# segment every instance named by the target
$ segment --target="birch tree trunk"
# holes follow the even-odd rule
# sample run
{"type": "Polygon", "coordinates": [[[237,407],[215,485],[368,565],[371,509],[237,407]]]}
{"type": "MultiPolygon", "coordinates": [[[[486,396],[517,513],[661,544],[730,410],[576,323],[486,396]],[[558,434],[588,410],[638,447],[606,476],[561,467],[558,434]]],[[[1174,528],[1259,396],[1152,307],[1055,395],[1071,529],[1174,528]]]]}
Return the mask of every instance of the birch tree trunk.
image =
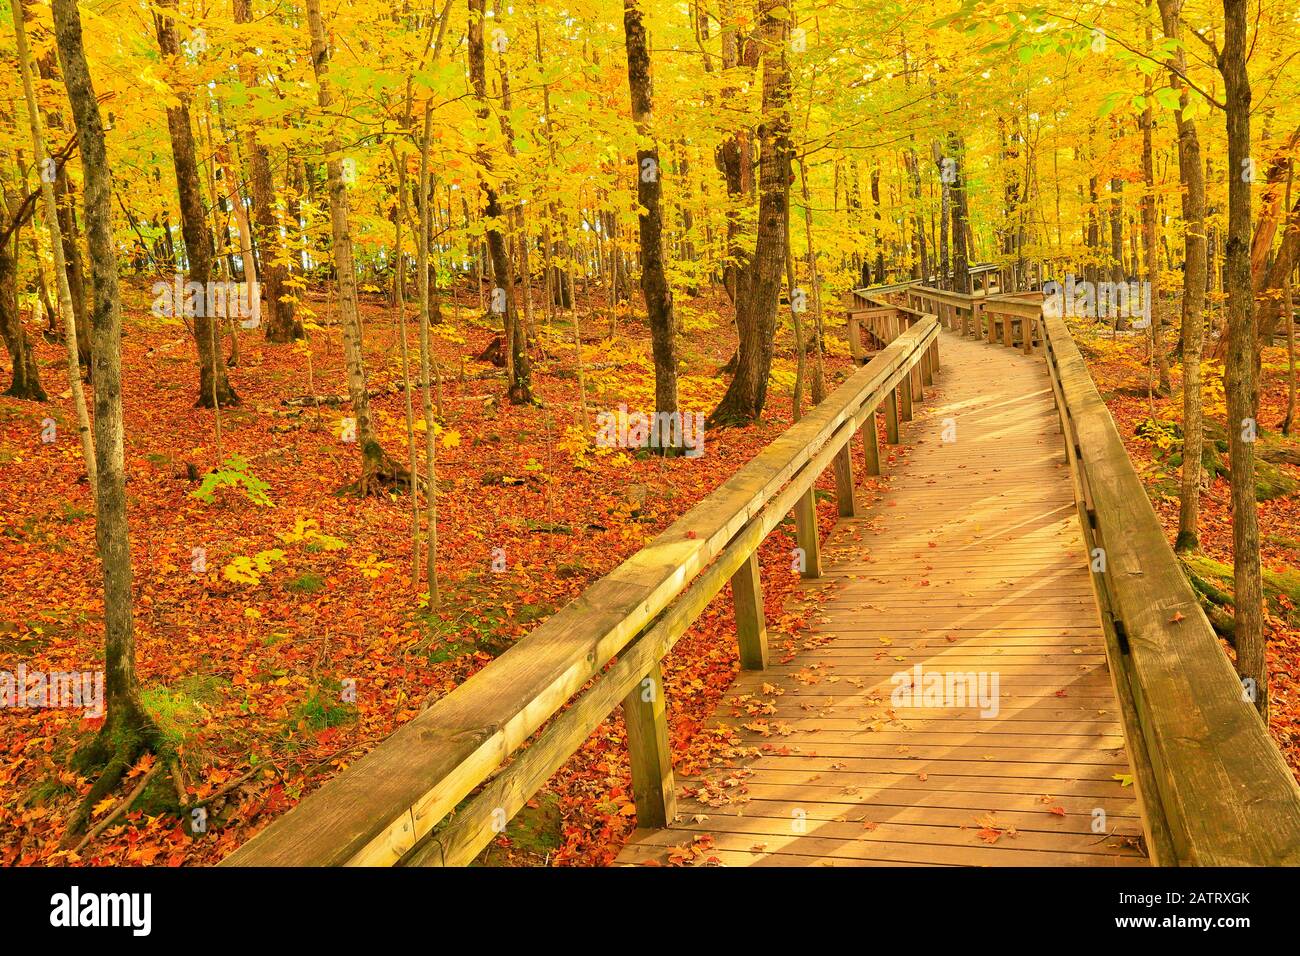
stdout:
{"type": "MultiPolygon", "coordinates": [[[[350,225],[350,213],[337,136],[331,134],[325,148],[330,215],[348,389],[356,421],[356,436],[362,451],[361,477],[347,489],[362,497],[384,493],[387,486],[411,483],[411,474],[383,450],[375,431],[369,404],[350,225]]],[[[319,0],[306,0],[313,67],[317,85],[318,105],[327,115],[333,103],[328,73],[329,54],[319,0]]]]}
{"type": "Polygon", "coordinates": [[[119,781],[143,749],[158,749],[157,728],[141,704],[135,668],[131,558],[126,508],[121,363],[121,317],[115,242],[112,235],[112,182],[100,112],[84,52],[77,0],[52,0],[56,39],[64,69],[63,75],[77,130],[85,180],[85,221],[93,297],[91,308],[94,403],[94,440],[97,463],[96,540],[103,574],[105,637],[105,721],[97,735],[77,752],[73,762],[83,768],[107,765],[87,795],[69,829],[69,836],[83,828],[92,806],[119,781]]]}
{"type": "Polygon", "coordinates": [[[64,317],[64,340],[67,353],[67,368],[85,467],[92,496],[97,493],[97,468],[90,420],[82,383],[78,345],[76,312],[68,278],[53,182],[49,175],[51,160],[47,148],[42,119],[35,92],[31,54],[27,42],[22,0],[13,0],[12,5],[17,51],[33,144],[33,156],[37,166],[45,218],[49,232],[59,308],[64,317]]]}

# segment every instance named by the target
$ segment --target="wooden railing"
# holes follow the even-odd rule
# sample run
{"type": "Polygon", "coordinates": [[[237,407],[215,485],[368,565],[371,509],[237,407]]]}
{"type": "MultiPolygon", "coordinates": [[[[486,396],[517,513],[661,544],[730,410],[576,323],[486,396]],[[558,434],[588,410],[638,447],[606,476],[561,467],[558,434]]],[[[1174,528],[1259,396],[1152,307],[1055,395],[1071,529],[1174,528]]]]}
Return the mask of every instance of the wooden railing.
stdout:
{"type": "MultiPolygon", "coordinates": [[[[984,338],[977,317],[1001,315],[1001,320],[988,319],[988,341],[995,342],[994,327],[1001,324],[1004,345],[1018,334],[1026,351],[1041,337],[1065,444],[1107,650],[1140,802],[1149,857],[1159,866],[1300,865],[1300,788],[1229,662],[1173,552],[1113,422],[1063,318],[1043,312],[1041,303],[1023,295],[962,302],[977,319],[967,331],[984,338]]],[[[954,294],[912,285],[905,291],[911,303],[951,302],[954,294]]]]}
{"type": "Polygon", "coordinates": [[[888,442],[898,442],[898,426],[936,370],[938,325],[931,315],[904,330],[833,393],[673,525],[518,643],[231,854],[222,865],[463,865],[469,863],[620,703],[625,720],[638,825],[663,827],[676,813],[660,661],[726,583],[732,583],[741,666],[753,670],[767,666],[767,645],[756,549],[792,509],[805,578],[822,574],[813,487],[828,466],[834,470],[839,514],[855,514],[850,443],[860,432],[867,474],[881,472],[875,415],[884,410],[888,442]]]}
{"type": "Polygon", "coordinates": [[[1046,356],[1070,463],[1111,665],[1142,804],[1149,854],[1157,865],[1300,865],[1300,788],[1223,651],[1168,542],[1111,417],[1061,316],[1042,315],[1046,356]]]}

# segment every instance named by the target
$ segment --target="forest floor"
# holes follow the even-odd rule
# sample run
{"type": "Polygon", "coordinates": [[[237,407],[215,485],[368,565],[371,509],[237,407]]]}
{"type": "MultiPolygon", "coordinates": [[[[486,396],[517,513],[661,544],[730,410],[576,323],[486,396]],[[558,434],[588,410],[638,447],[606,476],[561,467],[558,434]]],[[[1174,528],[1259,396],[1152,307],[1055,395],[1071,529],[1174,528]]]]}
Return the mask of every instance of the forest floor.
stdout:
{"type": "MultiPolygon", "coordinates": [[[[476,359],[495,333],[472,288],[443,310],[451,322],[435,330],[434,347],[444,377],[438,435],[438,561],[443,607],[431,613],[412,580],[410,497],[360,500],[333,494],[356,476],[360,454],[342,438],[350,406],[290,407],[286,400],[344,393],[341,340],[330,302],[316,297],[312,347],[266,344],[259,330],[240,335],[240,364],[229,373],[243,404],[221,411],[222,443],[218,451],[211,412],[194,408],[197,387],[193,343],[182,324],[151,316],[146,286],[129,289],[123,343],[126,451],[138,669],[145,699],[181,760],[189,805],[206,799],[205,833],[191,835],[182,827],[174,787],[160,772],[128,813],[78,854],[58,849],[73,808],[91,782],[68,769],[69,749],[102,721],[59,709],[11,710],[0,721],[0,863],[213,864],[284,810],[493,659],[690,508],[790,425],[794,355],[786,338],[778,342],[772,399],[763,423],[747,429],[707,430],[703,456],[670,459],[590,445],[595,430],[579,427],[573,332],[564,310],[534,352],[534,389],[541,407],[507,405],[502,371],[476,359]],[[209,504],[194,497],[201,476],[235,452],[267,490],[270,507],[226,487],[209,504]]],[[[0,595],[0,671],[86,672],[102,668],[102,605],[93,516],[59,347],[34,334],[49,406],[0,398],[0,595]],[[57,422],[53,442],[42,442],[47,416],[57,422]]],[[[606,863],[635,826],[621,717],[606,722],[488,852],[490,862],[606,863]]],[[[738,670],[729,595],[725,590],[667,657],[664,670],[675,758],[682,769],[726,755],[728,740],[699,730],[738,670]]],[[[653,410],[653,371],[644,322],[601,305],[580,301],[587,410],[653,410]]],[[[708,413],[720,397],[734,335],[725,298],[680,302],[685,337],[680,388],[683,409],[708,413]]],[[[396,458],[407,459],[405,400],[395,309],[377,298],[363,304],[372,405],[383,444],[396,458]]],[[[781,525],[760,551],[774,654],[804,621],[790,560],[794,528],[781,525]]],[[[827,384],[833,388],[852,368],[840,336],[831,336],[827,384]]],[[[113,812],[121,793],[96,807],[91,825],[113,812]]],[[[819,507],[824,530],[834,522],[833,501],[819,507]]],[[[409,321],[410,346],[417,360],[417,323],[409,321]]],[[[146,757],[127,786],[150,768],[146,757]]]]}
{"type": "MultiPolygon", "coordinates": [[[[70,748],[101,721],[64,709],[10,710],[0,722],[0,864],[213,864],[284,810],[478,670],[685,512],[790,424],[794,357],[788,335],[779,339],[769,411],[761,425],[708,432],[702,457],[669,459],[590,445],[593,429],[580,426],[572,328],[566,312],[542,337],[533,365],[538,407],[510,407],[499,370],[476,359],[495,332],[473,289],[461,294],[434,340],[444,378],[438,431],[439,567],[444,605],[432,613],[412,582],[409,497],[359,501],[333,493],[355,478],[360,455],[343,437],[347,403],[318,408],[284,404],[310,394],[343,395],[342,349],[330,302],[317,296],[311,348],[266,344],[259,331],[243,333],[231,379],[243,402],[222,412],[222,443],[218,450],[211,412],[194,409],[196,369],[185,327],[150,315],[147,286],[131,286],[123,341],[129,513],[134,564],[138,670],[146,704],[158,718],[184,770],[187,805],[204,802],[205,832],[192,834],[180,822],[173,786],[159,773],[131,810],[78,853],[58,849],[71,812],[91,783],[67,768],[70,748]],[[187,466],[202,475],[233,453],[241,454],[273,503],[259,504],[229,487],[202,502],[187,466]]],[[[34,335],[50,405],[0,400],[0,670],[93,672],[102,666],[102,606],[92,513],[59,346],[34,335]]],[[[612,860],[635,825],[622,726],[617,712],[593,735],[482,857],[488,863],[604,864],[612,860]]],[[[684,774],[730,757],[731,737],[702,727],[738,671],[729,597],[726,588],[664,661],[675,767],[684,774]]],[[[1171,535],[1177,524],[1177,468],[1169,464],[1169,426],[1137,429],[1151,413],[1145,394],[1145,339],[1097,333],[1084,337],[1090,364],[1171,535]]],[[[611,313],[602,294],[580,304],[587,411],[653,408],[653,372],[644,323],[623,310],[611,313]]],[[[683,301],[682,406],[707,413],[723,392],[722,366],[735,342],[727,304],[721,296],[683,301]]],[[[373,404],[383,445],[397,458],[407,457],[401,351],[394,309],[376,298],[362,304],[373,404]]],[[[814,607],[789,566],[794,532],[788,521],[772,532],[760,553],[773,654],[787,654],[814,607]]],[[[1284,605],[1270,618],[1275,734],[1293,768],[1300,768],[1300,640],[1284,605]]],[[[1286,493],[1260,505],[1265,567],[1286,573],[1300,548],[1300,503],[1286,493]]],[[[1208,558],[1231,561],[1226,479],[1216,479],[1203,499],[1202,544],[1208,558]]],[[[1285,355],[1267,351],[1262,423],[1271,428],[1285,407],[1285,355]]],[[[833,309],[828,331],[828,387],[840,382],[851,367],[833,309]]],[[[1157,421],[1181,419],[1177,397],[1155,402],[1157,421]]],[[[836,519],[828,493],[818,509],[824,533],[836,519]]],[[[97,806],[91,825],[114,812],[120,793],[97,806]]],[[[136,780],[151,768],[147,757],[132,773],[136,780]]]]}

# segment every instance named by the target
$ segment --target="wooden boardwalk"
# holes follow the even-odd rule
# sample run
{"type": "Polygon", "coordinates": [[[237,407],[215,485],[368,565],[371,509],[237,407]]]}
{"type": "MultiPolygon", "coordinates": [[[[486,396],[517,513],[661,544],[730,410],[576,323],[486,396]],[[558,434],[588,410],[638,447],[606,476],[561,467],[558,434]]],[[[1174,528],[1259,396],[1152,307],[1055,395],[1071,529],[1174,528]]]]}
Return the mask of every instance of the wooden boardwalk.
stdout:
{"type": "Polygon", "coordinates": [[[668,830],[637,830],[618,863],[677,862],[736,865],[1145,865],[1138,810],[1105,653],[1051,389],[1042,358],[943,333],[940,375],[904,432],[884,478],[859,489],[859,517],[842,521],[824,545],[825,575],[809,587],[824,589],[814,631],[796,635],[793,653],[775,636],[770,668],[741,674],[716,717],[735,729],[741,756],[696,778],[679,778],[678,817],[668,830]],[[982,674],[994,701],[963,700],[956,687],[939,700],[923,675],[982,674]],[[921,673],[917,699],[892,696],[907,687],[921,673]]]}

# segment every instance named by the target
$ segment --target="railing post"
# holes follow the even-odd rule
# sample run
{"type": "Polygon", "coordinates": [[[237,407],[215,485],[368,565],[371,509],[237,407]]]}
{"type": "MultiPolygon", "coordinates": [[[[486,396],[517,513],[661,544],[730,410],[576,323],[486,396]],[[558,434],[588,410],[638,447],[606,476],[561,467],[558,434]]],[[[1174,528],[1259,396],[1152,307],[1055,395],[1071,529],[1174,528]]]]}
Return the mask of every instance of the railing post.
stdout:
{"type": "Polygon", "coordinates": [[[640,827],[665,828],[676,815],[675,791],[666,718],[666,703],[660,664],[656,662],[644,678],[624,699],[623,705],[637,822],[640,827]]]}
{"type": "Polygon", "coordinates": [[[731,581],[740,662],[742,670],[762,670],[767,667],[768,651],[764,612],[764,604],[757,555],[755,551],[732,576],[731,581]]]}
{"type": "Polygon", "coordinates": [[[912,371],[908,370],[900,382],[898,388],[901,405],[901,421],[912,421],[913,415],[912,371]]]}
{"type": "Polygon", "coordinates": [[[820,578],[822,573],[820,557],[820,544],[817,523],[814,487],[809,487],[806,493],[800,497],[795,507],[796,535],[796,543],[803,557],[801,576],[806,579],[820,578]]]}
{"type": "Polygon", "coordinates": [[[857,513],[854,491],[854,482],[851,453],[851,439],[836,455],[832,463],[836,487],[836,500],[838,514],[842,517],[854,517],[857,513]]]}
{"type": "Polygon", "coordinates": [[[898,409],[899,403],[898,386],[890,390],[885,403],[886,411],[886,440],[888,444],[899,444],[899,414],[898,409]]]}
{"type": "Polygon", "coordinates": [[[861,429],[864,453],[864,466],[865,474],[869,476],[877,476],[881,474],[879,440],[875,410],[873,409],[861,429]]]}
{"type": "Polygon", "coordinates": [[[925,385],[933,385],[935,370],[935,354],[932,346],[926,348],[921,364],[923,381],[925,385]]]}
{"type": "Polygon", "coordinates": [[[924,399],[923,378],[923,371],[922,367],[924,360],[924,353],[918,357],[917,363],[912,366],[909,376],[911,392],[915,401],[921,401],[924,399]]]}
{"type": "Polygon", "coordinates": [[[847,336],[851,354],[855,366],[863,364],[864,351],[861,339],[861,321],[857,315],[851,313],[848,318],[847,330],[847,336]]]}

